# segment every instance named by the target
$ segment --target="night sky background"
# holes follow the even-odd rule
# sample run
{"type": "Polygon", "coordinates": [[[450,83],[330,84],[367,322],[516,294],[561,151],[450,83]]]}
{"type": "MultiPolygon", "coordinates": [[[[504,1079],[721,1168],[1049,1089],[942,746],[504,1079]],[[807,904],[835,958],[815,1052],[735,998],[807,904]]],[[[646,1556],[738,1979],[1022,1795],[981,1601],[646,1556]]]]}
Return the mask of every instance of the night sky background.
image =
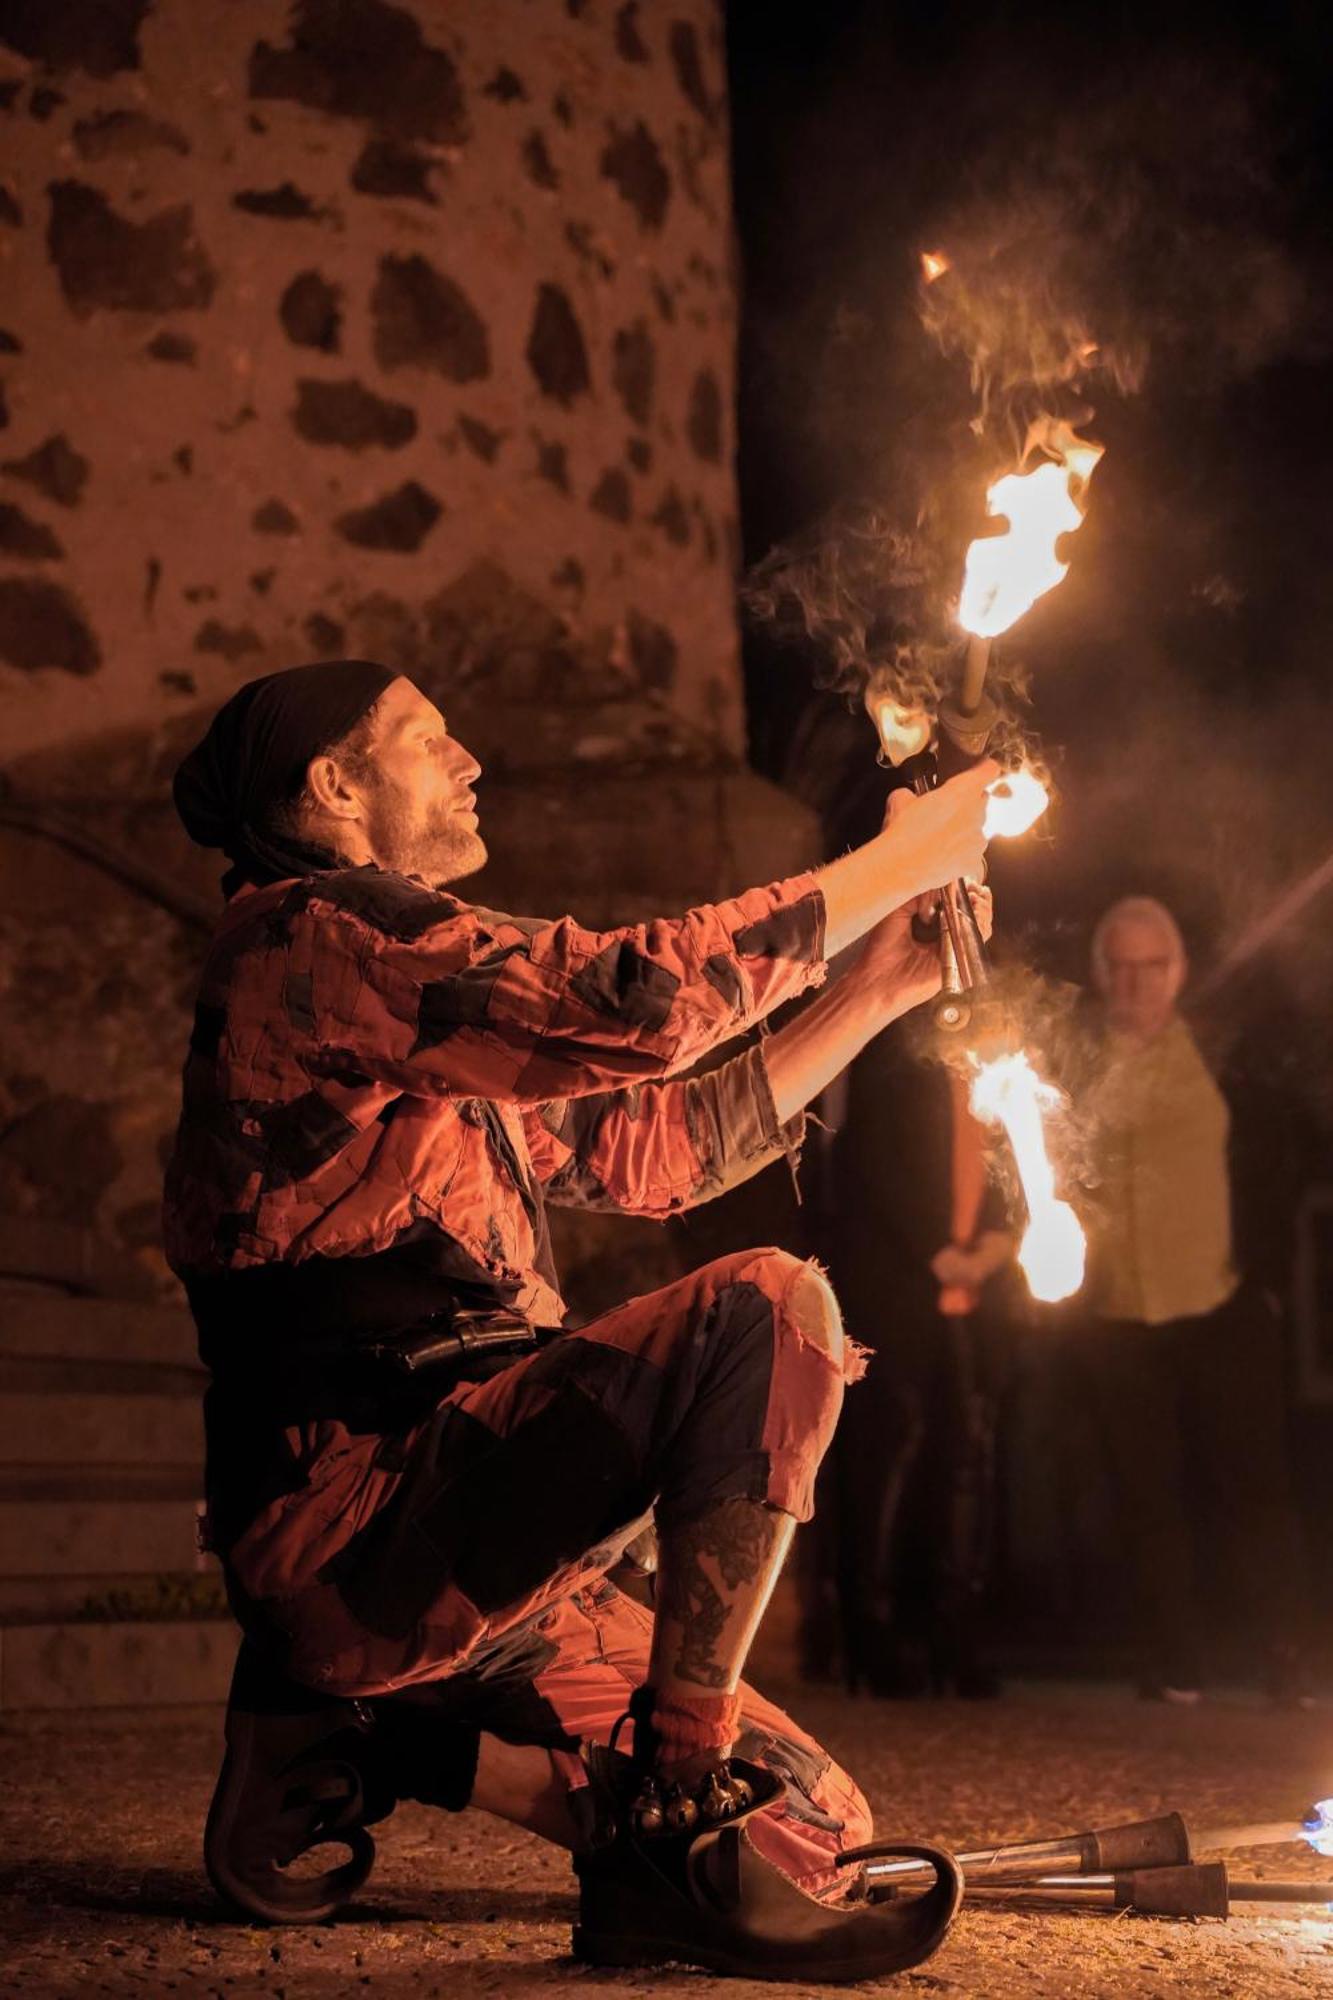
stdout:
{"type": "MultiPolygon", "coordinates": [[[[1330,94],[1333,42],[1323,6],[1287,3],[1248,11],[1243,29],[1181,7],[932,6],[838,1],[792,10],[736,0],[728,7],[736,201],[743,285],[740,459],[746,563],[776,563],[808,610],[794,621],[761,591],[745,635],[753,760],[833,813],[831,845],[872,832],[884,797],[870,728],[841,690],[856,692],[861,629],[836,599],[847,576],[864,592],[867,524],[910,538],[916,580],[898,590],[886,542],[884,614],[869,637],[929,650],[945,644],[966,541],[981,527],[984,490],[1038,409],[1073,416],[1106,448],[1066,580],[999,643],[1001,671],[1030,685],[1027,721],[1059,787],[1042,835],[991,853],[1006,945],[1044,972],[1082,979],[1091,924],[1116,894],[1154,892],[1177,908],[1199,977],[1284,889],[1333,850],[1327,745],[1333,574],[1328,498],[1333,459],[1330,94]],[[943,247],[955,268],[928,291],[919,281],[919,253],[943,247]]],[[[1326,1134],[1333,1124],[1328,1025],[1333,997],[1333,890],[1206,1002],[1207,1027],[1242,1070],[1326,1134]]]]}

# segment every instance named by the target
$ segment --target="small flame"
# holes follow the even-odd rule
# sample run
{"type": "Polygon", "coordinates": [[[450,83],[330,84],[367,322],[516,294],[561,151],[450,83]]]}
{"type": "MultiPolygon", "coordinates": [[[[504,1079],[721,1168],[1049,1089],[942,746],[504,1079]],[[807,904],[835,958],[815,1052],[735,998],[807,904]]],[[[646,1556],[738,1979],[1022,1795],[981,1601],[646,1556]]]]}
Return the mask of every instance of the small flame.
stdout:
{"type": "Polygon", "coordinates": [[[1035,447],[1050,453],[1050,459],[1029,473],[1007,473],[987,490],[987,513],[1009,521],[1005,534],[975,539],[968,547],[958,617],[964,629],[980,637],[993,637],[1003,632],[1064,577],[1070,567],[1054,553],[1059,537],[1078,528],[1083,518],[1083,496],[1104,448],[1076,436],[1069,425],[1048,420],[1030,430],[1024,457],[1035,447]]]}
{"type": "Polygon", "coordinates": [[[924,711],[903,706],[869,688],[865,693],[866,706],[879,735],[884,759],[896,768],[927,747],[933,732],[932,720],[924,711]]]}
{"type": "Polygon", "coordinates": [[[1311,1816],[1303,1822],[1304,1836],[1314,1850],[1322,1855],[1333,1857],[1333,1797],[1314,1803],[1311,1816]]]}
{"type": "Polygon", "coordinates": [[[986,841],[998,837],[1015,837],[1027,831],[1045,811],[1049,802],[1049,790],[1027,765],[1003,774],[986,788],[988,801],[983,830],[986,841]]]}
{"type": "Polygon", "coordinates": [[[1034,1298],[1053,1303],[1073,1294],[1084,1280],[1085,1235],[1070,1205],[1056,1198],[1053,1172],[1046,1147],[1042,1115],[1063,1103],[1062,1093],[1036,1076],[1025,1052],[1020,1051],[978,1064],[971,1090],[971,1109],[978,1118],[1004,1126],[1017,1164],[1030,1219],[1018,1255],[1034,1298]]]}
{"type": "Polygon", "coordinates": [[[951,261],[945,252],[939,251],[922,253],[920,261],[923,279],[926,284],[933,283],[951,269],[951,261]]]}

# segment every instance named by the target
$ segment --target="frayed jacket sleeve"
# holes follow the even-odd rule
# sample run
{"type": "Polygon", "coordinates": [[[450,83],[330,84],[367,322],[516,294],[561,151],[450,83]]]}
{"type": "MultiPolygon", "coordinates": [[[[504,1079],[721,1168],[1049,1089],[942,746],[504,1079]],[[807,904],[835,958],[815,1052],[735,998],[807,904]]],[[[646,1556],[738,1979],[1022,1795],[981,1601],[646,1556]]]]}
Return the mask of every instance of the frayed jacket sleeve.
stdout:
{"type": "Polygon", "coordinates": [[[556,1205],[617,1210],[658,1219],[711,1199],[746,1180],[776,1158],[798,1154],[804,1135],[804,1113],[783,1124],[778,1119],[761,1042],[717,1068],[699,1076],[543,1104],[525,1114],[524,1123],[531,1159],[548,1201],[556,1205]]]}
{"type": "Polygon", "coordinates": [[[672,919],[595,932],[566,919],[544,924],[469,906],[372,870],[316,880],[303,913],[289,925],[288,976],[305,996],[320,1064],[347,1067],[410,1094],[473,1097],[528,1106],[658,1079],[691,1065],[824,977],[824,901],[812,875],[799,876],[672,919]],[[377,902],[367,915],[367,882],[367,876],[377,902]]]}

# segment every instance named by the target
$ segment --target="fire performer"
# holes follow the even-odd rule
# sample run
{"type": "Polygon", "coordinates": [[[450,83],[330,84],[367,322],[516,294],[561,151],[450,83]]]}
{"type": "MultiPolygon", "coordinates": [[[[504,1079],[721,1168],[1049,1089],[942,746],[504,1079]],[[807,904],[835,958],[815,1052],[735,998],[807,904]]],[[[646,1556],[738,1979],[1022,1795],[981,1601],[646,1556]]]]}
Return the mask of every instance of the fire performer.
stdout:
{"type": "Polygon", "coordinates": [[[1302,1687],[1303,1562],[1286,1454],[1279,1323],[1273,1298],[1239,1277],[1233,1265],[1228,1106],[1177,1006],[1188,968],[1175,918],[1161,902],[1137,895],[1114,904],[1096,928],[1092,949],[1094,983],[1102,1005],[1098,1081],[1089,1107],[1095,1119],[1101,1223],[1094,1231],[1089,1303],[1093,1317],[1075,1356],[1105,1441],[1147,1637],[1142,1690],[1158,1698],[1197,1701],[1204,1669],[1198,1564],[1191,1528],[1191,1497],[1206,1493],[1224,1529],[1232,1576],[1250,1631],[1263,1637],[1262,1673],[1275,1699],[1299,1697],[1302,1687]]]}
{"type": "Polygon", "coordinates": [[[937,954],[912,943],[909,906],[936,883],[979,872],[987,763],[908,807],[878,836],[823,869],[670,919],[606,932],[500,915],[449,893],[487,859],[474,807],[479,768],[413,682],[375,664],[343,660],[252,681],[226,704],[176,777],[176,802],[192,838],[229,854],[228,903],[203,975],[167,1192],[168,1251],[186,1285],[208,1368],[208,1531],[245,1633],[205,1852],[216,1884],[248,1912],[281,1918],[327,1914],[366,1874],[365,1825],[403,1796],[487,1809],[573,1849],[580,1878],[579,1953],[621,1965],[678,1957],[725,1971],[810,1980],[861,1978],[916,1962],[934,1947],[956,1908],[958,1876],[947,1856],[921,1903],[842,1908],[834,1856],[870,1832],[865,1799],[819,1746],[739,1680],[747,1651],[843,1400],[864,1365],[819,1268],[770,1249],[739,1252],[568,1333],[542,1216],[547,1200],[662,1217],[720,1192],[801,1143],[802,1107],[885,1023],[937,990],[937,954]],[[703,1078],[675,1075],[823,979],[827,958],[863,939],[855,964],[792,1023],[703,1078]],[[652,1514],[661,1539],[656,1616],[617,1592],[606,1572],[652,1514]],[[314,1884],[284,1871],[304,1847],[342,1835],[354,1861],[314,1884]],[[628,1756],[606,1748],[628,1707],[628,1756]]]}

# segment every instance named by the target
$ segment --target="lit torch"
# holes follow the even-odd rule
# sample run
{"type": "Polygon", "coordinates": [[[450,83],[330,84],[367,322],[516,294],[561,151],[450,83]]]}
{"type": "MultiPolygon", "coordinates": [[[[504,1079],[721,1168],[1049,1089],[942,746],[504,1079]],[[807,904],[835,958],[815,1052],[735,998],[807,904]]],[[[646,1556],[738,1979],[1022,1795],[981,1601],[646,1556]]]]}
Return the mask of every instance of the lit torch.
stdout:
{"type": "Polygon", "coordinates": [[[1062,1093],[1036,1076],[1025,1052],[1017,1051],[984,1063],[973,1057],[976,1068],[970,1095],[972,1112],[981,1120],[1004,1127],[1019,1173],[1029,1218],[1018,1257],[1034,1297],[1049,1304],[1073,1295],[1084,1279],[1085,1236],[1069,1203],[1056,1198],[1054,1176],[1046,1145],[1043,1114],[1063,1104],[1062,1093]]]}

